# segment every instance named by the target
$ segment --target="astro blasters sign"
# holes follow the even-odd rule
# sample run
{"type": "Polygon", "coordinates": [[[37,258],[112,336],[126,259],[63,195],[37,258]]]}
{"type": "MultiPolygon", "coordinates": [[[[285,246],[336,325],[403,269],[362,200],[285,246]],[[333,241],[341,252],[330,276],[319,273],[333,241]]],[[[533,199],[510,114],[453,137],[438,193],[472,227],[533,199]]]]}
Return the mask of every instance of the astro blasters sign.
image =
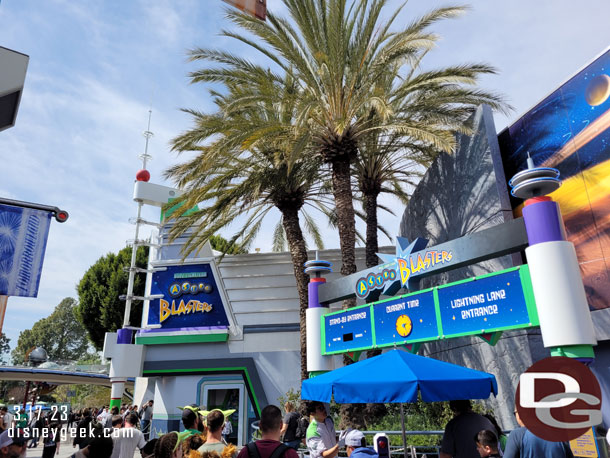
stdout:
{"type": "Polygon", "coordinates": [[[387,262],[378,266],[379,272],[370,272],[357,280],[355,287],[356,295],[360,298],[365,298],[374,290],[380,290],[385,294],[390,295],[402,287],[409,287],[409,282],[413,276],[423,274],[428,270],[453,261],[453,255],[452,251],[430,249],[426,251],[417,246],[421,239],[407,245],[400,237],[398,238],[396,256],[379,253],[378,256],[387,262]],[[422,250],[414,253],[410,253],[418,249],[422,250]]]}
{"type": "Polygon", "coordinates": [[[209,264],[199,264],[195,265],[185,265],[167,266],[166,270],[154,272],[151,294],[163,294],[163,298],[150,301],[148,324],[160,324],[162,329],[187,329],[192,330],[199,329],[228,327],[229,323],[222,303],[222,299],[212,270],[209,264]]]}

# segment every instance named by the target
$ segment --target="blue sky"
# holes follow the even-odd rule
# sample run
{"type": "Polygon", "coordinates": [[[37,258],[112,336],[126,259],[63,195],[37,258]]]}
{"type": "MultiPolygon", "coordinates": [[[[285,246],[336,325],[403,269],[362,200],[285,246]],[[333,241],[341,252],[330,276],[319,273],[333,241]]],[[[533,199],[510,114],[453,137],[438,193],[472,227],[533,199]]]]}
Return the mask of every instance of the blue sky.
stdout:
{"type": "MultiPolygon", "coordinates": [[[[188,84],[187,73],[195,66],[186,62],[186,49],[197,46],[212,46],[244,53],[217,33],[229,25],[224,18],[225,4],[219,0],[5,0],[0,3],[0,45],[31,56],[16,127],[0,133],[0,196],[55,205],[70,211],[70,220],[63,225],[52,223],[38,299],[10,298],[3,329],[15,345],[19,332],[50,313],[63,297],[76,297],[75,287],[87,268],[101,256],[122,249],[135,230],[128,222],[137,209],[131,198],[135,173],[139,168],[149,107],[153,110],[149,153],[155,157],[149,167],[153,182],[163,184],[162,171],[177,160],[168,147],[170,139],[190,126],[190,119],[178,109],[185,106],[204,110],[212,108],[204,86],[188,84]]],[[[475,0],[466,16],[437,25],[433,30],[442,36],[438,48],[426,57],[426,68],[466,62],[487,62],[498,68],[500,75],[484,78],[481,86],[504,94],[516,110],[510,117],[496,116],[497,130],[501,130],[610,45],[610,30],[607,25],[610,3],[606,0],[591,0],[585,3],[568,0],[509,1],[475,0]]],[[[448,4],[437,0],[410,0],[398,21],[404,23],[433,7],[448,4]]],[[[272,227],[261,233],[254,246],[269,251],[272,227]]],[[[382,216],[381,221],[393,232],[398,229],[399,217],[382,216]]],[[[282,12],[281,0],[268,0],[269,10],[282,12]]],[[[338,247],[337,236],[328,230],[328,247],[338,247]]],[[[146,217],[156,219],[159,213],[149,208],[146,217]]],[[[232,226],[223,235],[230,236],[236,228],[232,226]]]]}

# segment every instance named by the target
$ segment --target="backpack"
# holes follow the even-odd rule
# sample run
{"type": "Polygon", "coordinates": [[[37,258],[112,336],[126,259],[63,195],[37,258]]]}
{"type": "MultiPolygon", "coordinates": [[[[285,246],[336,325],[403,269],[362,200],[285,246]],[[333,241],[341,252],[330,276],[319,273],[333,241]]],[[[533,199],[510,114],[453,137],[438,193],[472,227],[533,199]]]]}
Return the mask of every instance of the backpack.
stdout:
{"type": "MultiPolygon", "coordinates": [[[[272,453],[268,458],[282,458],[287,450],[291,449],[284,444],[280,444],[272,453]]],[[[255,443],[256,442],[249,442],[247,446],[249,458],[261,458],[261,456],[255,443]]]]}
{"type": "Polygon", "coordinates": [[[301,416],[297,421],[297,425],[295,433],[296,438],[298,439],[302,439],[306,437],[307,430],[309,425],[309,421],[308,420],[305,416],[301,416]]]}

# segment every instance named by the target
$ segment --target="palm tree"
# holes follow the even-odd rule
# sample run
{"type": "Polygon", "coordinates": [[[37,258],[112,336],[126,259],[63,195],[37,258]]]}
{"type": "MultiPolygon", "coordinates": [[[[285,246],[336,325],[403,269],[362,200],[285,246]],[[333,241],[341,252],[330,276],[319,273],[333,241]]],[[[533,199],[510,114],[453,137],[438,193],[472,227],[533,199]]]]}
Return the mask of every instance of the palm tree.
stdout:
{"type": "MultiPolygon", "coordinates": [[[[415,188],[416,180],[441,151],[453,152],[455,145],[455,133],[470,133],[466,121],[479,105],[486,104],[505,113],[509,108],[499,95],[476,89],[477,79],[482,74],[495,73],[494,69],[486,65],[472,64],[446,67],[440,70],[418,72],[419,64],[426,53],[422,53],[406,76],[400,76],[398,66],[379,80],[375,91],[388,93],[387,99],[391,102],[391,114],[403,120],[407,119],[422,132],[433,134],[437,141],[431,142],[423,135],[406,135],[396,131],[387,133],[376,130],[371,132],[360,142],[359,155],[354,167],[354,175],[363,198],[367,232],[366,243],[366,258],[367,268],[378,264],[377,255],[378,247],[377,200],[381,193],[393,194],[406,204],[408,200],[408,190],[415,188]]],[[[374,109],[364,114],[370,120],[380,115],[374,109]]]]}
{"type": "MultiPolygon", "coordinates": [[[[408,202],[410,191],[414,190],[419,178],[441,151],[453,152],[455,145],[455,132],[469,133],[470,129],[465,122],[479,104],[487,104],[498,110],[505,111],[509,109],[499,95],[475,89],[480,74],[495,73],[492,67],[479,64],[452,66],[438,70],[423,72],[419,71],[419,65],[426,53],[422,52],[405,75],[401,75],[397,66],[378,81],[376,92],[386,92],[391,103],[391,115],[410,120],[413,126],[417,125],[421,131],[433,133],[437,141],[431,142],[421,135],[404,135],[399,132],[384,133],[377,130],[370,133],[360,142],[359,155],[353,167],[353,174],[363,201],[366,225],[366,265],[371,268],[379,263],[377,256],[379,227],[377,219],[378,197],[384,193],[396,196],[404,205],[408,202]]],[[[371,404],[366,407],[366,417],[374,419],[386,413],[382,405],[371,404]]],[[[375,109],[363,114],[370,119],[377,117],[375,109]]],[[[379,293],[368,296],[367,303],[380,298],[379,293]]],[[[380,350],[368,350],[367,357],[379,355],[380,350]]],[[[391,209],[381,208],[392,213],[391,209]]]]}
{"type": "MultiPolygon", "coordinates": [[[[353,173],[356,188],[361,196],[366,229],[365,250],[365,261],[367,267],[373,267],[379,264],[377,254],[379,250],[378,241],[378,234],[381,229],[378,223],[378,210],[382,209],[395,216],[395,212],[390,208],[380,206],[378,199],[380,195],[385,193],[395,196],[404,204],[408,204],[409,191],[416,186],[418,178],[422,176],[422,171],[429,163],[428,157],[422,153],[418,154],[406,154],[403,150],[407,145],[397,136],[384,137],[375,132],[361,143],[358,157],[353,166],[353,173]]],[[[382,231],[389,239],[393,240],[393,235],[382,231]]]]}
{"type": "MultiPolygon", "coordinates": [[[[452,121],[449,115],[453,86],[448,82],[461,83],[472,74],[492,73],[493,69],[484,65],[455,67],[449,72],[440,71],[423,79],[418,74],[402,82],[398,77],[405,73],[412,73],[424,53],[435,45],[436,36],[427,30],[437,21],[459,15],[464,8],[452,6],[436,9],[404,26],[394,26],[404,4],[391,12],[387,20],[381,19],[388,0],[284,0],[290,19],[278,17],[270,11],[266,23],[236,11],[228,11],[227,16],[239,29],[235,31],[223,31],[222,35],[235,39],[271,61],[272,68],[264,70],[245,59],[224,51],[201,48],[191,51],[191,60],[213,64],[192,73],[192,80],[247,86],[263,77],[272,82],[280,81],[286,75],[290,75],[298,86],[299,100],[294,118],[297,127],[310,138],[312,156],[329,166],[342,259],[341,273],[347,275],[356,271],[355,256],[356,234],[351,176],[351,166],[357,159],[359,146],[367,136],[375,133],[408,137],[407,142],[450,151],[453,140],[451,128],[456,128],[454,119],[450,126],[443,126],[441,120],[452,121]],[[421,117],[418,108],[435,89],[443,92],[438,97],[439,103],[421,117]],[[388,92],[380,84],[389,74],[395,75],[396,81],[391,79],[388,92]],[[403,110],[406,101],[411,110],[403,110]],[[448,101],[444,105],[439,101],[444,98],[448,101]]],[[[248,93],[242,100],[234,99],[232,109],[237,109],[240,104],[251,105],[257,96],[248,93]]],[[[290,154],[287,161],[299,160],[298,155],[290,154]]]]}
{"type": "Polygon", "coordinates": [[[199,249],[219,230],[243,215],[247,216],[245,222],[228,244],[239,242],[241,247],[247,247],[257,234],[265,218],[276,208],[281,214],[281,230],[276,230],[276,246],[285,240],[289,246],[300,302],[301,348],[301,378],[307,378],[305,316],[308,303],[308,279],[303,270],[303,265],[307,260],[307,247],[301,224],[301,217],[318,247],[323,248],[322,238],[312,217],[306,210],[307,205],[328,214],[331,202],[320,183],[319,162],[310,159],[298,150],[308,145],[300,140],[293,125],[296,96],[294,80],[288,77],[280,84],[264,78],[246,88],[230,84],[226,96],[212,91],[218,111],[210,115],[187,109],[195,121],[195,126],[173,140],[173,149],[178,152],[197,151],[195,157],[168,169],[164,176],[173,180],[185,192],[178,201],[179,205],[172,215],[175,220],[170,237],[175,238],[195,227],[187,239],[184,255],[199,249]],[[239,104],[239,109],[232,109],[235,98],[243,100],[249,96],[253,99],[276,100],[272,103],[239,104]],[[193,212],[187,211],[197,205],[201,207],[193,212]]]}
{"type": "MultiPolygon", "coordinates": [[[[300,86],[299,112],[295,119],[299,125],[307,128],[314,146],[312,153],[330,168],[342,257],[341,272],[345,275],[355,272],[355,242],[356,236],[350,166],[357,159],[359,143],[365,135],[373,131],[394,132],[420,139],[436,146],[445,145],[446,137],[433,130],[421,130],[421,123],[407,117],[393,116],[391,103],[388,92],[377,91],[377,83],[390,71],[398,71],[410,62],[414,62],[422,52],[434,45],[435,36],[427,31],[428,27],[440,19],[453,17],[462,12],[461,7],[449,7],[436,9],[398,30],[391,30],[402,7],[397,8],[384,22],[381,15],[388,0],[355,0],[349,4],[346,0],[284,0],[291,20],[279,17],[269,12],[266,23],[236,11],[228,11],[227,17],[239,27],[240,31],[224,31],[222,35],[233,38],[249,46],[260,55],[266,56],[281,73],[291,75],[300,86]],[[360,115],[374,109],[378,115],[373,119],[360,115]]],[[[192,72],[193,81],[218,82],[247,85],[261,76],[261,70],[255,67],[247,60],[226,52],[200,48],[192,51],[191,59],[221,64],[192,72]]],[[[272,80],[280,80],[283,76],[269,69],[265,75],[272,80]]]]}

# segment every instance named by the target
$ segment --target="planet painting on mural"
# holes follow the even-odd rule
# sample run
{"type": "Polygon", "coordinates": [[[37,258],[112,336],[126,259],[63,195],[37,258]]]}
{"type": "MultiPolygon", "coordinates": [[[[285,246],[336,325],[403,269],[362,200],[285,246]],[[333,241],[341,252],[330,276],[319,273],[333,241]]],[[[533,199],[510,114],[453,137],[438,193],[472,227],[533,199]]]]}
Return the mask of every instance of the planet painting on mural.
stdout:
{"type": "Polygon", "coordinates": [[[588,104],[592,106],[596,106],[600,105],[606,101],[610,96],[610,76],[605,74],[601,74],[593,78],[587,87],[585,91],[585,97],[588,104]]]}

